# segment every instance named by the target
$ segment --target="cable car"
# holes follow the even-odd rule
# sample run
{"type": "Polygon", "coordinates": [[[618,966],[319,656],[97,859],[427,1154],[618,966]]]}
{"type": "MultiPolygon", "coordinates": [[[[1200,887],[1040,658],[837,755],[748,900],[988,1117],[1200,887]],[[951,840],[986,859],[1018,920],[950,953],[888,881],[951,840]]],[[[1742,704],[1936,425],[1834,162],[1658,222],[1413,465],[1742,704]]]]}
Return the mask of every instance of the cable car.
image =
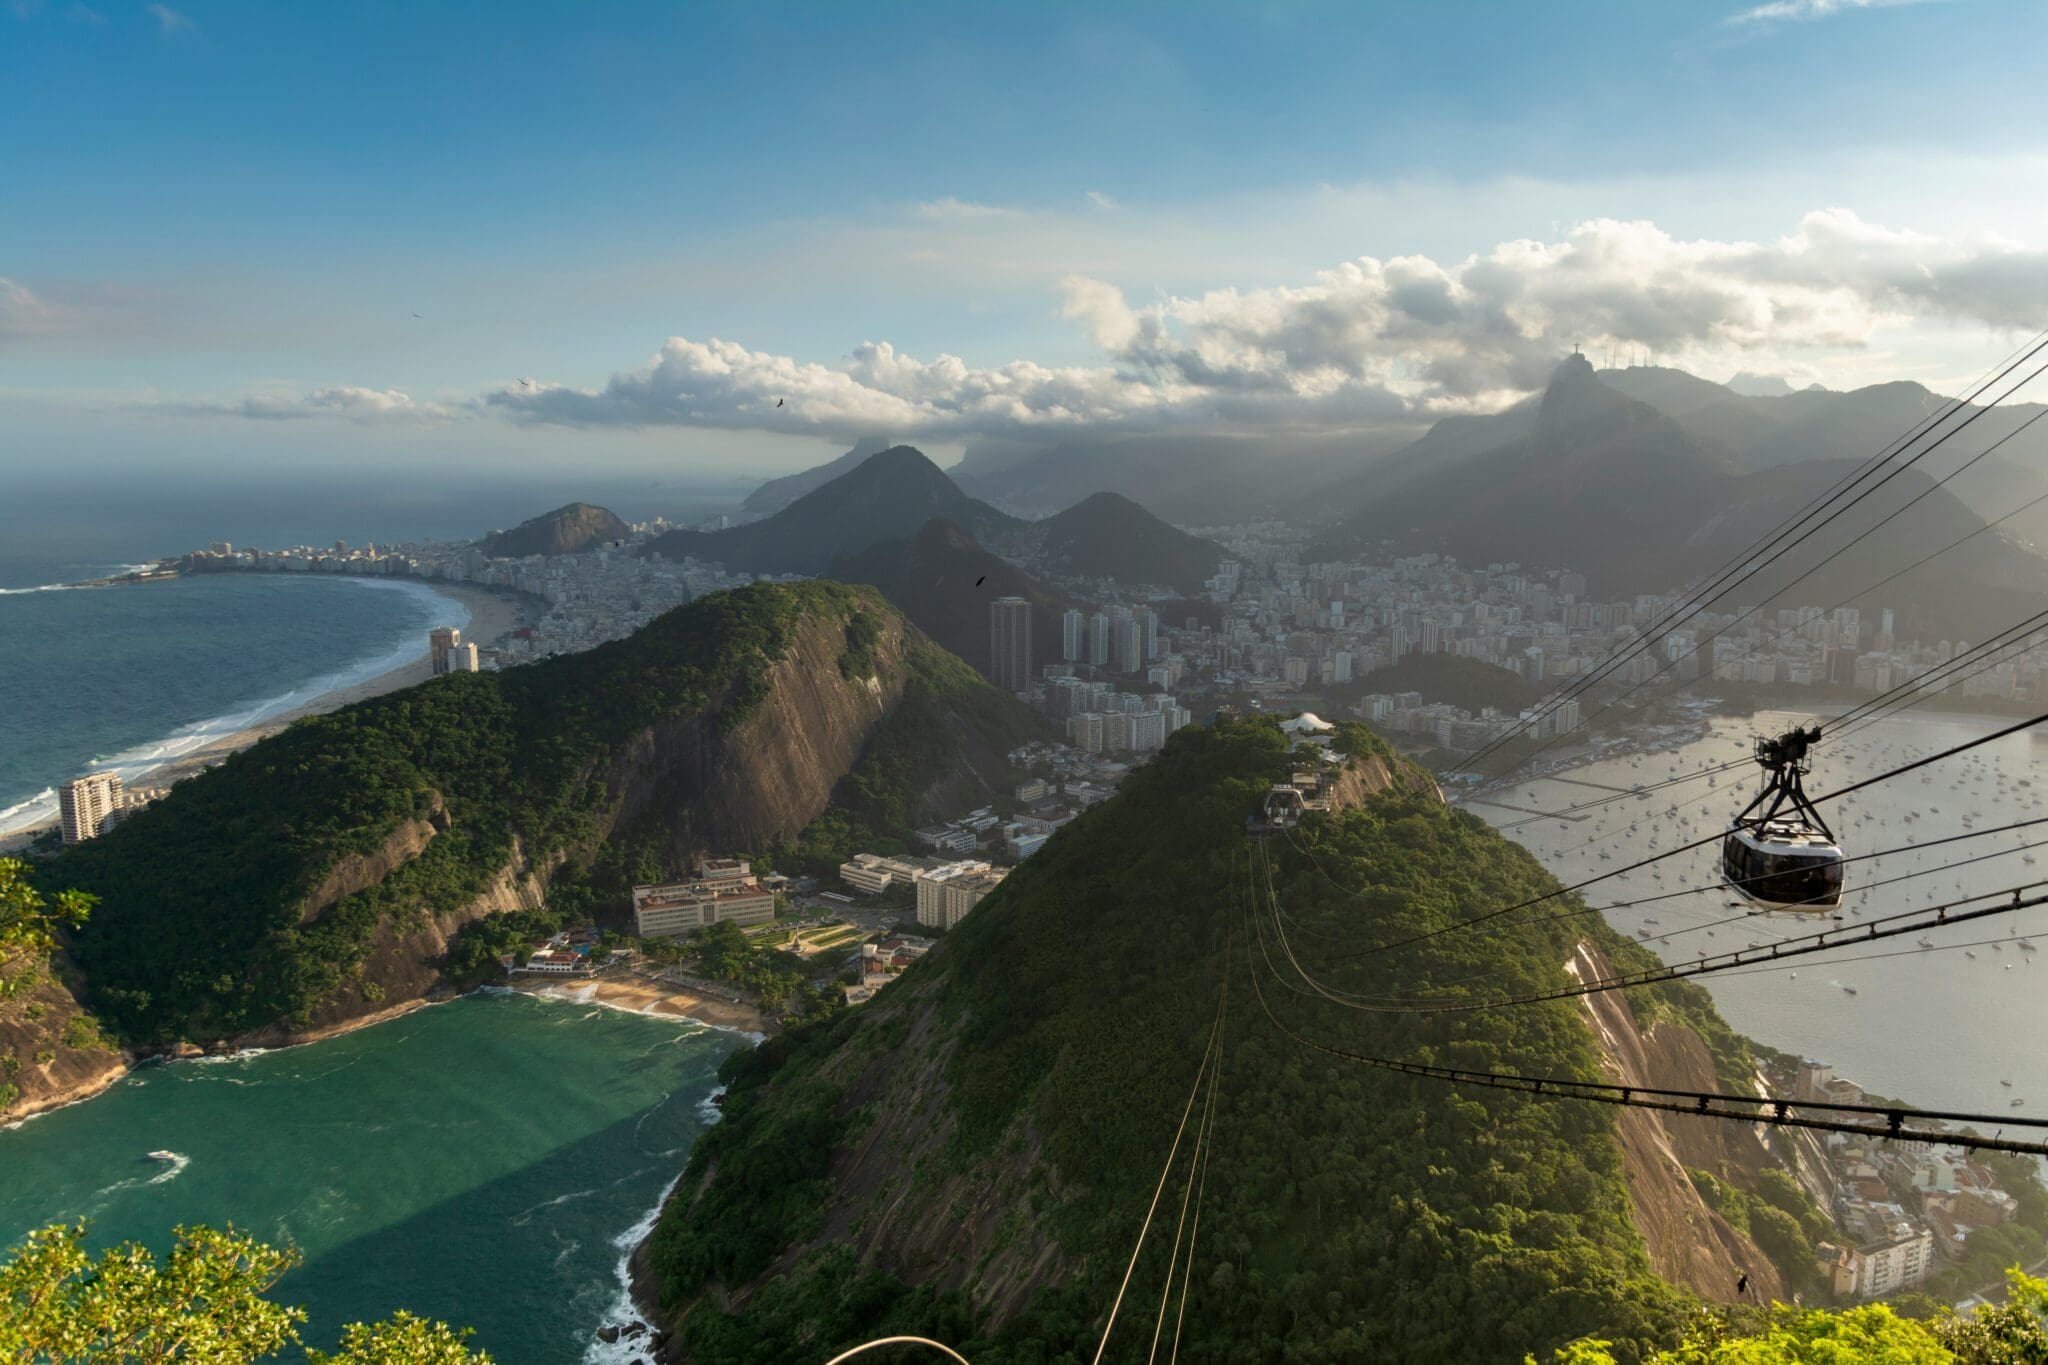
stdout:
{"type": "Polygon", "coordinates": [[[1763,791],[1734,819],[1723,842],[1722,867],[1723,879],[1733,892],[1766,911],[1828,913],[1840,904],[1843,879],[1843,854],[1835,836],[1804,793],[1801,777],[1809,770],[1808,752],[1822,735],[1818,728],[1791,730],[1776,738],[1756,740],[1755,755],[1767,778],[1763,791]]]}

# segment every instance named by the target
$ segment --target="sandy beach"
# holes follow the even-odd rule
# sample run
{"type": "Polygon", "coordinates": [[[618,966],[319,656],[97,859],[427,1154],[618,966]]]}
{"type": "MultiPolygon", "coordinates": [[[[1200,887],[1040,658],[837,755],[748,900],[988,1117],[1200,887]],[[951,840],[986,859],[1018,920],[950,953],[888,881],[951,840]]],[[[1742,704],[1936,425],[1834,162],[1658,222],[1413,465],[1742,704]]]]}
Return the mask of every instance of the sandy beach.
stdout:
{"type": "MultiPolygon", "coordinates": [[[[419,659],[348,687],[321,694],[302,705],[277,714],[163,763],[129,784],[139,788],[164,788],[206,769],[304,717],[328,712],[369,698],[427,681],[430,676],[425,637],[422,631],[419,659]]],[[[463,627],[463,639],[486,649],[519,626],[533,621],[538,603],[520,595],[468,585],[436,582],[431,585],[435,593],[461,604],[469,613],[469,623],[463,627]]],[[[0,836],[0,853],[19,848],[55,826],[53,821],[0,836]]]]}
{"type": "Polygon", "coordinates": [[[780,1029],[755,1006],[728,1001],[692,991],[655,978],[633,974],[615,973],[591,979],[551,979],[529,975],[514,976],[511,988],[527,993],[594,1004],[649,1015],[690,1019],[715,1027],[759,1035],[773,1034],[780,1029]]]}

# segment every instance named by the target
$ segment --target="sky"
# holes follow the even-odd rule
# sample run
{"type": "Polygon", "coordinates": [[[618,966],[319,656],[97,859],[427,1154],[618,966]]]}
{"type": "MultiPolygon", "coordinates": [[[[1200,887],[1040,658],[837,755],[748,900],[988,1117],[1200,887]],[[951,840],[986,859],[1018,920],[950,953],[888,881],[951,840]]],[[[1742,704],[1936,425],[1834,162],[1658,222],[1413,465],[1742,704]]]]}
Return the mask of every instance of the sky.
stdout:
{"type": "Polygon", "coordinates": [[[1369,430],[1514,402],[1569,352],[1841,387],[1905,378],[1952,391],[2048,321],[2048,96],[2037,76],[2048,8],[2034,0],[1175,5],[384,4],[0,0],[0,486],[42,468],[122,472],[654,469],[744,481],[809,465],[865,434],[893,435],[948,458],[977,441],[1123,431],[1369,430]]]}

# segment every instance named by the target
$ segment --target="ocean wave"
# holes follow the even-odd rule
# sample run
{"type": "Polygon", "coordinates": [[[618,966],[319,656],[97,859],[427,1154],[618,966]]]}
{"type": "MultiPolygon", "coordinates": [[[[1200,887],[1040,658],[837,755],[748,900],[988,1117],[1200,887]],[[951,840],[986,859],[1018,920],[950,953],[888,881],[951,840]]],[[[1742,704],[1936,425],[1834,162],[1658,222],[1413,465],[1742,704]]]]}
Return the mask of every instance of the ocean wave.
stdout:
{"type": "MultiPolygon", "coordinates": [[[[681,1171],[664,1185],[658,1198],[643,1216],[610,1243],[619,1254],[614,1266],[618,1292],[599,1325],[625,1327],[645,1321],[631,1294],[631,1258],[638,1246],[651,1234],[668,1199],[683,1178],[681,1171]]],[[[593,1331],[593,1340],[586,1346],[582,1359],[584,1365],[624,1365],[649,1355],[647,1336],[627,1337],[622,1334],[617,1342],[608,1343],[597,1338],[593,1331]]]]}
{"type": "MultiPolygon", "coordinates": [[[[429,651],[424,631],[411,630],[381,652],[361,658],[342,669],[319,676],[284,693],[240,706],[232,712],[180,727],[167,736],[110,755],[96,756],[83,766],[95,772],[117,772],[125,785],[133,786],[159,768],[286,712],[417,662],[429,651]]],[[[369,590],[401,592],[434,607],[443,623],[466,628],[471,618],[466,606],[423,583],[335,576],[320,581],[351,583],[369,590]]],[[[0,837],[50,822],[57,818],[58,804],[54,787],[0,810],[0,837]]]]}
{"type": "Polygon", "coordinates": [[[59,583],[13,588],[0,588],[0,596],[20,595],[49,592],[79,590],[79,585],[66,583],[59,583]]]}

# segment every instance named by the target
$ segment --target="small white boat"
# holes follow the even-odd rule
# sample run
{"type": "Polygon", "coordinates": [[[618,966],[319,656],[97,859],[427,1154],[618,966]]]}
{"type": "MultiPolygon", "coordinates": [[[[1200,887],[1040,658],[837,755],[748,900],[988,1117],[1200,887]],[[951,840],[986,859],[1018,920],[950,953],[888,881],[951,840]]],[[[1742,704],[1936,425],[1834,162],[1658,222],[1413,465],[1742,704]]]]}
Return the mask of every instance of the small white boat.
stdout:
{"type": "Polygon", "coordinates": [[[174,1162],[180,1159],[179,1154],[168,1150],[159,1149],[148,1153],[146,1159],[165,1162],[174,1162]]]}

